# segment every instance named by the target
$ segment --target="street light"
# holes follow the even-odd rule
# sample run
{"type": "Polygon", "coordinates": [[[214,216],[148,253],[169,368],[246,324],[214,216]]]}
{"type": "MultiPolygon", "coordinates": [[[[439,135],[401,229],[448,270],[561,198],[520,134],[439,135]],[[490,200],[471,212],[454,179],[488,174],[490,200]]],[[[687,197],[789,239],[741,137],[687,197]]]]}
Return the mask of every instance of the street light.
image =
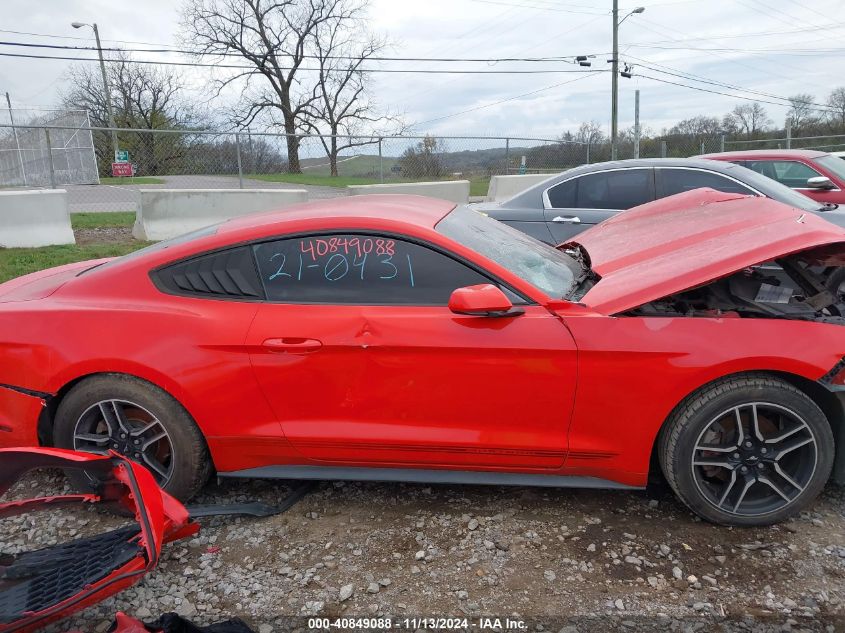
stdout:
{"type": "Polygon", "coordinates": [[[619,13],[618,0],[613,0],[613,8],[612,12],[613,24],[613,46],[612,71],[612,101],[611,124],[611,160],[616,160],[618,157],[618,74],[619,55],[618,48],[618,32],[620,24],[629,17],[634,14],[641,14],[645,11],[645,7],[637,7],[631,11],[620,20],[618,17],[619,13]]]}
{"type": "Polygon", "coordinates": [[[115,161],[117,161],[119,147],[117,136],[115,129],[116,127],[113,114],[110,91],[107,76],[106,69],[103,56],[103,52],[99,36],[98,28],[96,23],[89,24],[80,22],[72,22],[71,26],[76,29],[88,26],[92,28],[95,36],[103,82],[105,100],[109,123],[109,127],[112,128],[111,133],[115,161]]]}

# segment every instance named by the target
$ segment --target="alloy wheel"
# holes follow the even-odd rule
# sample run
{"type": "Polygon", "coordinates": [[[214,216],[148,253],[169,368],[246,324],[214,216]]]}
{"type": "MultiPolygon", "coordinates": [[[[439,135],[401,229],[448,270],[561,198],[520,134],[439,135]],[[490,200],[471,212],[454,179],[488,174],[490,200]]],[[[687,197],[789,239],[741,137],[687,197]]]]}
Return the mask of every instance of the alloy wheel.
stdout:
{"type": "Polygon", "coordinates": [[[793,411],[774,403],[754,402],[733,407],[719,414],[701,432],[694,447],[691,465],[695,483],[704,498],[720,511],[736,516],[755,517],[778,511],[796,500],[813,478],[818,460],[816,438],[806,421],[793,411]]]}
{"type": "Polygon", "coordinates": [[[105,400],[97,403],[88,408],[80,417],[75,426],[73,436],[73,449],[88,452],[103,452],[113,450],[147,467],[151,472],[160,486],[165,487],[172,477],[174,465],[174,451],[170,436],[165,428],[155,415],[139,405],[125,400],[105,400]]]}

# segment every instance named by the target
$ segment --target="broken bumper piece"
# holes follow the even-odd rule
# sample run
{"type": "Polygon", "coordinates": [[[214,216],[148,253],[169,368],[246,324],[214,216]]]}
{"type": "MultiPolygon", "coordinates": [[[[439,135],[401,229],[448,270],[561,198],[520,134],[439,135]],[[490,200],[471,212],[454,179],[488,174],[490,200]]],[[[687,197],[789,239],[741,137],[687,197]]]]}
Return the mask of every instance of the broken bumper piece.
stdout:
{"type": "Polygon", "coordinates": [[[82,469],[96,484],[96,493],[47,497],[0,503],[0,519],[59,506],[83,504],[102,504],[117,505],[134,515],[136,524],[97,535],[17,555],[0,553],[0,633],[39,630],[47,624],[100,601],[134,584],[157,565],[163,544],[194,534],[198,531],[198,525],[192,522],[184,506],[161,489],[147,470],[115,453],[97,455],[50,448],[21,448],[17,449],[0,449],[0,495],[4,494],[21,476],[34,469],[82,469]]]}

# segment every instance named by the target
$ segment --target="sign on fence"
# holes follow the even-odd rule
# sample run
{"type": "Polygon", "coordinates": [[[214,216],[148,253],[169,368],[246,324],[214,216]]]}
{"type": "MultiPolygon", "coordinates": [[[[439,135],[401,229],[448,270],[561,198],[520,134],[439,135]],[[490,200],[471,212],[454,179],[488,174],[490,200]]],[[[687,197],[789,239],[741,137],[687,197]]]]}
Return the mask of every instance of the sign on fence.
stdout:
{"type": "Polygon", "coordinates": [[[129,154],[128,150],[117,150],[115,153],[115,162],[120,163],[129,163],[129,154]]]}
{"type": "Polygon", "coordinates": [[[116,162],[112,164],[111,169],[113,177],[129,177],[133,176],[133,168],[131,163],[125,162],[116,162]]]}

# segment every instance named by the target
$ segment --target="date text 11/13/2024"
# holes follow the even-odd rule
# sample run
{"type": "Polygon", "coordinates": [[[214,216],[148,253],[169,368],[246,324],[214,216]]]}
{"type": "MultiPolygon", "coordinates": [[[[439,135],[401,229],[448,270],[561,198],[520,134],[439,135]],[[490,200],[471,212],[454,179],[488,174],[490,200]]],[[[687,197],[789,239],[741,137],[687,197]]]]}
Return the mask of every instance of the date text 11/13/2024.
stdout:
{"type": "Polygon", "coordinates": [[[476,619],[444,617],[414,617],[392,618],[388,617],[366,618],[342,617],[344,618],[308,618],[308,630],[345,630],[385,631],[391,629],[416,631],[421,629],[430,631],[447,630],[465,631],[474,630],[509,631],[518,631],[527,630],[528,626],[524,620],[512,618],[482,617],[476,619]]]}

